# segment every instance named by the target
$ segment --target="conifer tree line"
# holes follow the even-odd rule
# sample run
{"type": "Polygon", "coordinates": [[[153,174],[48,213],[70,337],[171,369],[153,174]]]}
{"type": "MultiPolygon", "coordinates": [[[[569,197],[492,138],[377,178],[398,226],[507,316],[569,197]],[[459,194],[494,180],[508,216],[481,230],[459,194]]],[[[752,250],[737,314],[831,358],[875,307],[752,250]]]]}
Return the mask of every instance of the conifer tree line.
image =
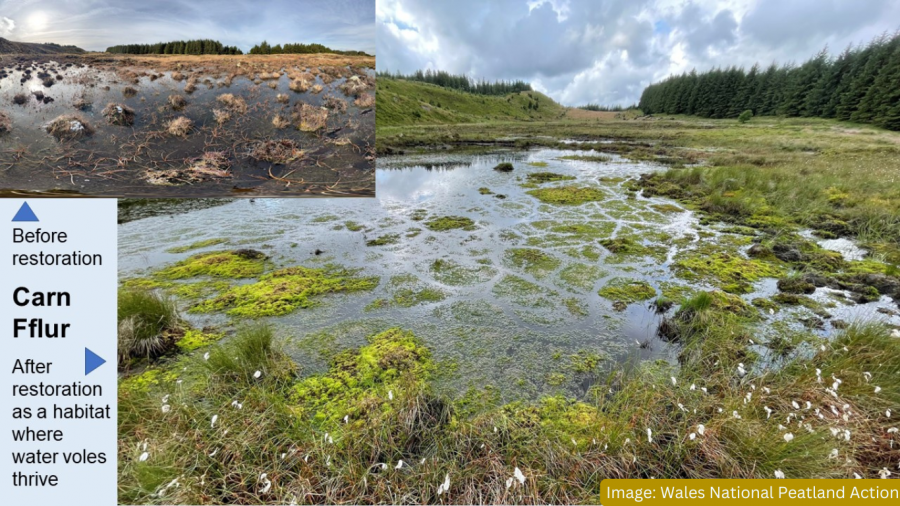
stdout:
{"type": "Polygon", "coordinates": [[[107,48],[106,53],[127,54],[171,54],[204,55],[210,54],[215,55],[240,55],[244,53],[238,48],[234,46],[225,46],[219,41],[205,39],[203,40],[175,41],[163,43],[147,44],[138,44],[118,45],[107,48]]]}
{"type": "Polygon", "coordinates": [[[393,73],[385,71],[378,72],[376,77],[392,79],[401,79],[428,83],[447,88],[483,95],[503,95],[525,91],[533,91],[531,85],[523,81],[497,81],[491,82],[484,80],[476,81],[463,74],[456,75],[443,71],[434,71],[430,69],[424,71],[418,70],[412,74],[406,75],[399,72],[393,73]]]}
{"type": "Polygon", "coordinates": [[[821,117],[876,125],[891,130],[900,130],[900,32],[892,36],[882,35],[865,46],[847,48],[836,57],[830,56],[826,48],[802,64],[771,65],[764,70],[757,64],[748,71],[738,67],[718,68],[702,73],[692,72],[668,78],[645,88],[638,106],[646,114],[687,114],[713,118],[735,118],[747,109],[757,116],[821,117]]]}
{"type": "Polygon", "coordinates": [[[358,51],[347,51],[335,50],[321,44],[315,43],[306,44],[302,43],[296,43],[272,46],[264,40],[263,42],[252,47],[248,54],[300,54],[329,53],[345,55],[362,56],[367,56],[366,52],[358,51]]]}

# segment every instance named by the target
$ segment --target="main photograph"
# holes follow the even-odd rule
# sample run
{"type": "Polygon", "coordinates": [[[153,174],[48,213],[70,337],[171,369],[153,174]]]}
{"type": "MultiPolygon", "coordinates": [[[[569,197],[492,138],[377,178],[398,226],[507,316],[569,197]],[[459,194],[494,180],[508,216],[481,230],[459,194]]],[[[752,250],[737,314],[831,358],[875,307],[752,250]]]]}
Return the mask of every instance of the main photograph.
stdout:
{"type": "Polygon", "coordinates": [[[455,504],[598,503],[603,478],[895,478],[900,474],[897,413],[900,408],[900,144],[896,88],[900,41],[887,20],[900,19],[894,2],[748,2],[556,1],[436,2],[397,0],[376,5],[376,199],[261,199],[119,205],[119,501],[140,504],[455,504]]]}
{"type": "Polygon", "coordinates": [[[0,195],[16,194],[123,197],[374,196],[374,83],[375,77],[374,0],[332,2],[309,0],[264,2],[159,0],[137,4],[120,0],[39,2],[0,0],[0,195]]]}

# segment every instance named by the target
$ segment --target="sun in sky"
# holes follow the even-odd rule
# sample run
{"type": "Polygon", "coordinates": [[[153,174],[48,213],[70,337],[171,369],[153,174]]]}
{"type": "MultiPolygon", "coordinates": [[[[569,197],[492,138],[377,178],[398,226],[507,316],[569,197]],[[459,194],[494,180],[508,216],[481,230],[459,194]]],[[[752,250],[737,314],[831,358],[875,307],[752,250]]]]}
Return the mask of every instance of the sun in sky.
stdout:
{"type": "Polygon", "coordinates": [[[45,12],[41,11],[37,11],[30,14],[26,19],[26,26],[32,31],[37,32],[44,31],[47,27],[49,23],[49,15],[45,12]]]}

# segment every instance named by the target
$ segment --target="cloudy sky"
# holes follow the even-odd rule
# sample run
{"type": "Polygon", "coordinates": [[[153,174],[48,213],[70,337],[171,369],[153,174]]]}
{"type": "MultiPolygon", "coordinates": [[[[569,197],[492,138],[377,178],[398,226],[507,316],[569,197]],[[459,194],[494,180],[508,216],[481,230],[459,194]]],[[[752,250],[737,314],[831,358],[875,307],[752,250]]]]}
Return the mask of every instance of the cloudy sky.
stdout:
{"type": "Polygon", "coordinates": [[[317,42],[336,49],[353,49],[375,53],[374,24],[375,0],[57,0],[0,0],[0,37],[22,42],[52,42],[75,45],[88,50],[103,50],[108,46],[131,43],[147,43],[194,38],[216,39],[224,44],[237,46],[245,51],[265,39],[272,44],[296,42],[317,42]]]}
{"type": "Polygon", "coordinates": [[[376,10],[377,67],[381,70],[409,72],[418,69],[435,68],[487,79],[523,79],[567,106],[593,103],[626,105],[636,102],[645,86],[672,73],[719,66],[801,62],[827,45],[834,54],[852,43],[864,43],[885,32],[893,32],[900,27],[900,2],[889,0],[378,0],[376,10]]]}

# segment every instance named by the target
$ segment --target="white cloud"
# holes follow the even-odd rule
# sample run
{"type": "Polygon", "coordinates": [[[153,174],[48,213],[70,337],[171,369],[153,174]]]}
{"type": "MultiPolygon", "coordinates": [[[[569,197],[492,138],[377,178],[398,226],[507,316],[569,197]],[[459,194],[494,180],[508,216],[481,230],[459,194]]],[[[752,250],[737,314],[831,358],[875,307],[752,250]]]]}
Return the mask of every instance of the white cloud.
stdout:
{"type": "Polygon", "coordinates": [[[490,79],[522,79],[533,83],[533,87],[570,106],[589,102],[627,104],[636,103],[644,86],[671,74],[734,65],[749,67],[754,63],[804,61],[828,43],[835,53],[850,43],[864,43],[883,32],[896,29],[891,20],[900,19],[900,2],[877,0],[657,0],[378,0],[376,12],[378,68],[409,72],[423,68],[434,68],[490,79]]]}
{"type": "Polygon", "coordinates": [[[15,21],[7,17],[3,16],[4,17],[0,17],[0,36],[7,37],[11,35],[16,26],[15,21]]]}

